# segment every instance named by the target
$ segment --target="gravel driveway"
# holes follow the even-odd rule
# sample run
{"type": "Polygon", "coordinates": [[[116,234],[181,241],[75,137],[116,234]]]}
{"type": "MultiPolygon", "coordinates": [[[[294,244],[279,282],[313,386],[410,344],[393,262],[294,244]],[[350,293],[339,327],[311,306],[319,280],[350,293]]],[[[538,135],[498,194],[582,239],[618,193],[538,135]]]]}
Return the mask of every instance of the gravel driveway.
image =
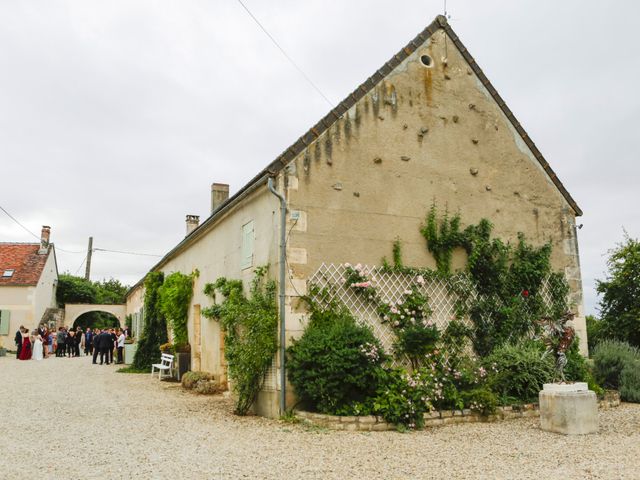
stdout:
{"type": "Polygon", "coordinates": [[[237,418],[231,414],[232,405],[228,399],[200,396],[182,391],[178,385],[159,381],[147,375],[117,374],[114,366],[91,365],[88,358],[52,358],[39,362],[32,361],[20,362],[11,357],[1,357],[0,362],[0,399],[2,424],[0,428],[0,479],[179,479],[292,478],[332,479],[409,478],[460,479],[640,478],[640,405],[625,404],[615,409],[600,412],[600,434],[577,437],[567,437],[539,431],[537,419],[523,419],[491,424],[461,424],[405,434],[393,432],[331,432],[254,417],[237,418]]]}

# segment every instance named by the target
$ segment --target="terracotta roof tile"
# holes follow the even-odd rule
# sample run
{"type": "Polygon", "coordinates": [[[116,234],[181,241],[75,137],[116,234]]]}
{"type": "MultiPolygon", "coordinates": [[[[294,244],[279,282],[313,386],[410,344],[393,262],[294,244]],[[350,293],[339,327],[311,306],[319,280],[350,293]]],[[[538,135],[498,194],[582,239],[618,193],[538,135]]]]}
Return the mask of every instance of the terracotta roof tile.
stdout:
{"type": "Polygon", "coordinates": [[[38,283],[48,257],[49,253],[42,255],[37,254],[40,244],[10,243],[0,243],[0,286],[12,286],[35,285],[38,283]],[[14,270],[13,275],[9,277],[2,276],[6,270],[14,270]]]}

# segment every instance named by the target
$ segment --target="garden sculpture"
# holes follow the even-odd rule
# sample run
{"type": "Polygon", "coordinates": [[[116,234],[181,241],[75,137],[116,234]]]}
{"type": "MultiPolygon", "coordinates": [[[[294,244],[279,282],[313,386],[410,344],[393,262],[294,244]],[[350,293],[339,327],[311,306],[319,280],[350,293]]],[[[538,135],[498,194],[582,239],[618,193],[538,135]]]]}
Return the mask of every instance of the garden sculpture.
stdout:
{"type": "Polygon", "coordinates": [[[555,369],[554,382],[567,383],[564,373],[564,369],[568,362],[566,353],[572,344],[575,337],[575,330],[570,324],[574,317],[573,313],[569,311],[556,319],[549,317],[545,317],[540,320],[542,331],[541,338],[547,349],[544,355],[553,354],[555,359],[555,369]]]}

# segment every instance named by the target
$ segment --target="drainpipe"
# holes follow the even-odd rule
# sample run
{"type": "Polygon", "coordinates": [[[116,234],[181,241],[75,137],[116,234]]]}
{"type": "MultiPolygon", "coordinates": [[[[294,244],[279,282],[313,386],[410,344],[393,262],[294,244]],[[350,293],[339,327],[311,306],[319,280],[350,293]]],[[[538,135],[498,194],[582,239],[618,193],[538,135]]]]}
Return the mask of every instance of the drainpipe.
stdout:
{"type": "Polygon", "coordinates": [[[280,329],[279,333],[280,341],[280,381],[281,385],[280,400],[280,413],[284,414],[286,410],[286,385],[285,362],[286,353],[285,342],[286,338],[285,329],[285,270],[286,266],[285,262],[286,254],[286,200],[274,187],[273,177],[268,177],[268,189],[280,200],[280,245],[279,268],[279,313],[280,329]]]}

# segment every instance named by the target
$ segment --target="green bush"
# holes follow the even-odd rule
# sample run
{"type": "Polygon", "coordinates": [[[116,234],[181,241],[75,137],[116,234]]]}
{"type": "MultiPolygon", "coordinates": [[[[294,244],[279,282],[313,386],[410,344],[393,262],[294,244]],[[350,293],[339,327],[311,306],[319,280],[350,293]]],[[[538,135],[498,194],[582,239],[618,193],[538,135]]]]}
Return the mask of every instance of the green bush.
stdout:
{"type": "Polygon", "coordinates": [[[373,412],[381,416],[389,423],[395,424],[401,429],[412,428],[421,428],[424,424],[424,413],[432,409],[432,401],[436,393],[435,383],[430,369],[420,369],[412,374],[401,368],[387,369],[379,385],[378,394],[373,401],[373,412]]]}
{"type": "Polygon", "coordinates": [[[492,390],[497,393],[503,403],[514,401],[532,402],[537,401],[538,395],[544,384],[552,381],[554,373],[554,362],[550,355],[545,356],[538,344],[533,342],[528,342],[515,345],[508,344],[497,348],[494,352],[485,359],[485,363],[489,372],[489,384],[492,390]]]}
{"type": "Polygon", "coordinates": [[[627,363],[624,367],[620,375],[620,396],[623,401],[640,403],[640,360],[634,360],[634,361],[627,363]]]}
{"type": "Polygon", "coordinates": [[[195,388],[199,381],[206,381],[211,380],[215,377],[207,372],[195,371],[190,371],[185,373],[182,377],[181,381],[183,388],[187,389],[191,389],[195,388]]]}
{"type": "Polygon", "coordinates": [[[488,387],[480,387],[464,392],[462,392],[461,395],[465,405],[466,406],[473,411],[485,416],[495,413],[498,403],[498,399],[494,392],[492,392],[488,387]]]}
{"type": "Polygon", "coordinates": [[[144,299],[145,324],[138,343],[138,347],[135,354],[133,366],[137,369],[149,369],[153,363],[159,363],[161,358],[160,346],[168,342],[168,338],[166,320],[159,307],[159,290],[164,280],[164,275],[162,272],[152,271],[147,274],[144,281],[145,292],[144,299]]]}
{"type": "Polygon", "coordinates": [[[636,362],[640,362],[640,350],[624,342],[613,340],[606,340],[597,345],[593,356],[594,366],[594,373],[596,381],[605,388],[614,389],[620,389],[621,385],[621,372],[628,366],[632,367],[636,362]]]}
{"type": "Polygon", "coordinates": [[[579,340],[576,336],[573,342],[566,353],[567,363],[566,367],[564,369],[565,378],[569,381],[578,382],[587,382],[590,375],[589,369],[586,358],[579,352],[579,340]]]}
{"type": "Polygon", "coordinates": [[[374,396],[383,372],[381,366],[386,358],[385,353],[370,328],[359,324],[347,310],[333,305],[325,309],[312,304],[310,321],[302,337],[294,342],[288,349],[288,376],[300,400],[313,409],[329,414],[346,413],[357,403],[363,403],[374,396]]]}

